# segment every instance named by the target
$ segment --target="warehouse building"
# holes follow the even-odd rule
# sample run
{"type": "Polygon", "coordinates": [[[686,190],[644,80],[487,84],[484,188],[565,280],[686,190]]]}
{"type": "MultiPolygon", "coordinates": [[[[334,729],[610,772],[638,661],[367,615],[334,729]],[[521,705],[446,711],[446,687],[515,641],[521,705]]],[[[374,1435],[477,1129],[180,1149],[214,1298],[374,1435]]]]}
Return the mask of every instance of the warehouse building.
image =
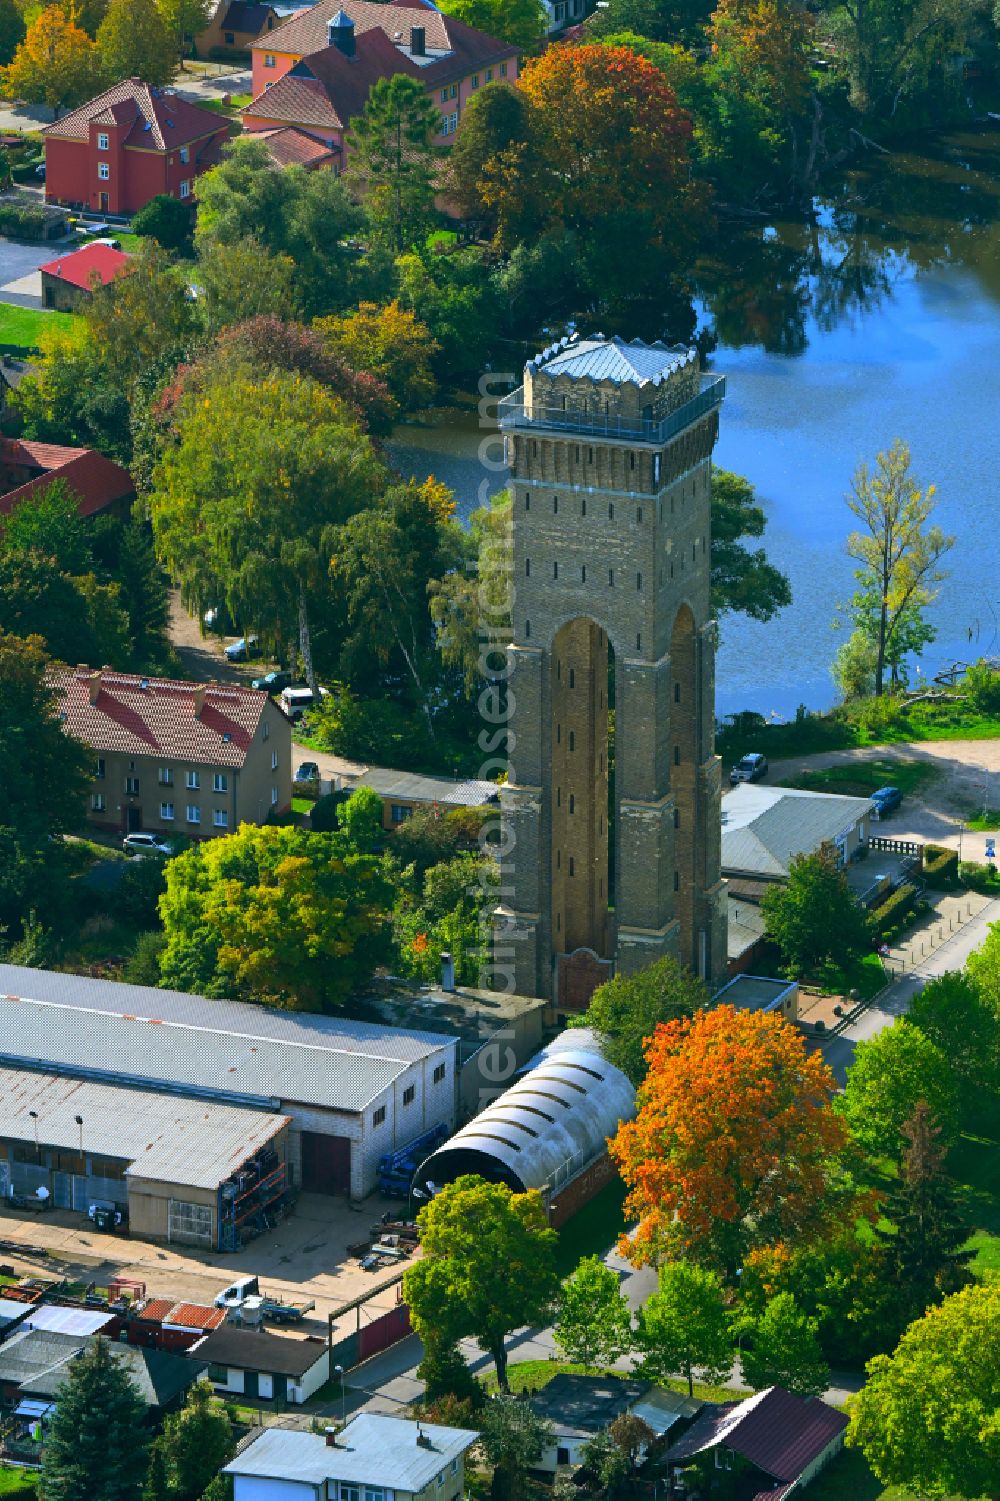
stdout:
{"type": "MultiPolygon", "coordinates": [[[[0,964],[0,1069],[40,1075],[168,1097],[180,1120],[183,1100],[246,1112],[245,1124],[262,1134],[266,1117],[290,1186],[308,1191],[364,1197],[375,1189],[378,1160],[436,1125],[455,1125],[459,1038],[397,1028],[380,1022],[357,1022],[0,964]]],[[[50,1159],[38,1164],[48,1172],[103,1179],[107,1158],[118,1164],[130,1153],[125,1194],[138,1213],[132,1227],[149,1234],[174,1173],[194,1177],[196,1152],[163,1120],[163,1143],[147,1151],[144,1125],[139,1144],[126,1134],[123,1104],[141,1118],[143,1107],[132,1094],[119,1095],[118,1111],[104,1113],[105,1127],[83,1142],[97,1169],[80,1175],[50,1159]]],[[[14,1168],[14,1180],[24,1182],[36,1143],[68,1154],[79,1148],[77,1114],[88,1124],[84,1108],[59,1105],[51,1142],[46,1134],[48,1106],[43,1100],[0,1148],[14,1168]]],[[[198,1182],[185,1202],[205,1204],[219,1186],[198,1182]]],[[[201,1107],[207,1123],[214,1113],[201,1107]]]]}
{"type": "Polygon", "coordinates": [[[285,1150],[289,1117],[282,1114],[0,1065],[0,1189],[6,1195],[44,1192],[56,1207],[86,1212],[95,1202],[126,1209],[131,1231],[145,1237],[222,1249],[236,1248],[240,1230],[287,1193],[285,1150]]]}

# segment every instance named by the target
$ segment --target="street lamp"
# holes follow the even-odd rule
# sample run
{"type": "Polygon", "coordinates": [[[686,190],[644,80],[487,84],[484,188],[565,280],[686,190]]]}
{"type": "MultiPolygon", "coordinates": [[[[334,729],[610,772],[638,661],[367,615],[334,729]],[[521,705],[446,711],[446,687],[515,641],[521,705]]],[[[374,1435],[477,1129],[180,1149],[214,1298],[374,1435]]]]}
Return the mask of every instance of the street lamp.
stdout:
{"type": "Polygon", "coordinates": [[[34,1139],[36,1150],[36,1164],[40,1157],[39,1139],[38,1132],[38,1112],[31,1108],[28,1113],[33,1122],[34,1130],[34,1139]]]}
{"type": "Polygon", "coordinates": [[[83,1156],[83,1119],[82,1115],[78,1114],[75,1117],[75,1122],[78,1126],[79,1130],[79,1146],[81,1159],[83,1156]]]}
{"type": "Polygon", "coordinates": [[[341,1398],[341,1414],[342,1426],[346,1426],[346,1399],[345,1376],[344,1368],[339,1364],[334,1366],[334,1372],[340,1376],[341,1398]]]}

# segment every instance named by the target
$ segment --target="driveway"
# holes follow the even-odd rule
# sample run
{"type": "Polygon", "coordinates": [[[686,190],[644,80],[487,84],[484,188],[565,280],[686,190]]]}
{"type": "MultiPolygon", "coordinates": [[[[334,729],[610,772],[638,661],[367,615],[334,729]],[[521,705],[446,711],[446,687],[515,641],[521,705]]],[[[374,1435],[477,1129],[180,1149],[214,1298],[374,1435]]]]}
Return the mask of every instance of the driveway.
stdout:
{"type": "Polygon", "coordinates": [[[79,248],[77,243],[62,241],[39,244],[16,242],[0,236],[0,302],[38,309],[42,308],[42,295],[40,267],[79,248]]]}
{"type": "Polygon", "coordinates": [[[252,73],[250,68],[240,68],[217,75],[205,75],[192,73],[182,70],[176,76],[172,86],[179,95],[196,103],[220,99],[225,95],[248,94],[252,92],[252,73]]]}

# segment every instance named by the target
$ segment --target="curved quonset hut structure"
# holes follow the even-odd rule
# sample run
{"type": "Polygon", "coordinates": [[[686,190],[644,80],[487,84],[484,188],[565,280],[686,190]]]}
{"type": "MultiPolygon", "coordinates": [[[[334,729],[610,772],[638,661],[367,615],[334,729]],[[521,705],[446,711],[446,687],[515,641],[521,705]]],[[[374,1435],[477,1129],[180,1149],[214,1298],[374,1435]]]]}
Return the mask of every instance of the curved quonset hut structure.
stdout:
{"type": "Polygon", "coordinates": [[[615,1172],[607,1153],[607,1139],[615,1134],[620,1123],[635,1116],[635,1090],[626,1076],[604,1058],[593,1032],[575,1028],[560,1035],[528,1063],[513,1085],[427,1158],[415,1174],[414,1187],[429,1196],[463,1175],[473,1174],[521,1192],[537,1188],[546,1197],[552,1224],[560,1225],[610,1180],[615,1172]]]}

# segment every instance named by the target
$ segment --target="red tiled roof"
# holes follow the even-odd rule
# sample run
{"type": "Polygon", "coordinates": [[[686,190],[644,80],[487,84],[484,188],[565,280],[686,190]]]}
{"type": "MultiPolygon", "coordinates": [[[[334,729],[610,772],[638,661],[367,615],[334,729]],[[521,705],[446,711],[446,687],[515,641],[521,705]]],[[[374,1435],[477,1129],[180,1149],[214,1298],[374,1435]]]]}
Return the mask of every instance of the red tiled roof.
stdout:
{"type": "Polygon", "coordinates": [[[353,20],[356,40],[375,30],[381,31],[391,43],[398,35],[401,46],[408,44],[411,26],[424,28],[426,47],[431,60],[415,69],[431,83],[443,76],[438,70],[445,70],[449,77],[502,59],[515,57],[519,50],[431,7],[396,4],[378,4],[371,0],[318,0],[317,4],[294,16],[253,45],[268,50],[307,56],[328,47],[328,23],[341,8],[353,20]],[[436,53],[448,54],[441,58],[434,57],[436,53]]]}
{"type": "Polygon", "coordinates": [[[0,497],[0,515],[8,515],[24,500],[37,494],[56,479],[63,480],[77,497],[79,514],[83,517],[95,515],[118,502],[132,498],[136,489],[129,473],[120,466],[94,450],[71,448],[16,439],[0,439],[0,473],[5,463],[41,470],[39,474],[0,497]]]}
{"type": "Polygon", "coordinates": [[[56,122],[43,128],[43,135],[61,138],[88,140],[91,124],[130,125],[129,140],[133,142],[141,138],[144,145],[162,151],[190,143],[209,133],[227,129],[225,122],[217,115],[198,106],[175,94],[150,85],[136,77],[120,82],[56,122]]]}
{"type": "Polygon", "coordinates": [[[254,138],[265,142],[275,165],[280,168],[295,164],[309,167],[339,155],[341,148],[331,148],[299,128],[290,125],[254,132],[254,138]]]}
{"type": "MultiPolygon", "coordinates": [[[[720,1444],[733,1451],[779,1482],[781,1491],[797,1478],[848,1427],[846,1416],[817,1399],[805,1400],[776,1386],[740,1402],[716,1407],[698,1417],[686,1434],[668,1450],[667,1459],[672,1462],[688,1458],[720,1444]]],[[[774,1491],[761,1492],[772,1501],[779,1501],[774,1491]]]]}
{"type": "Polygon", "coordinates": [[[372,30],[358,38],[355,56],[348,58],[337,47],[326,47],[305,57],[253,101],[244,115],[286,121],[297,125],[339,129],[346,129],[350,119],[362,112],[374,83],[399,73],[414,75],[420,70],[399,52],[383,31],[372,30]]]}
{"type": "Polygon", "coordinates": [[[129,255],[110,246],[93,243],[67,255],[46,263],[40,267],[41,271],[84,290],[91,290],[95,277],[101,286],[106,286],[125,271],[133,258],[129,255]]]}
{"type": "Polygon", "coordinates": [[[226,1319],[226,1310],[183,1302],[176,1302],[168,1298],[150,1299],[144,1306],[139,1315],[144,1321],[199,1330],[217,1329],[226,1319]]]}
{"type": "Polygon", "coordinates": [[[51,669],[50,680],[59,698],[66,732],[98,751],[113,751],[132,755],[159,756],[201,764],[239,768],[244,762],[267,702],[267,695],[239,685],[214,683],[203,686],[166,679],[148,678],[106,670],[99,672],[84,667],[51,669]],[[100,677],[95,703],[90,702],[91,679],[100,677]],[[196,712],[196,695],[205,694],[200,714],[196,712]]]}

